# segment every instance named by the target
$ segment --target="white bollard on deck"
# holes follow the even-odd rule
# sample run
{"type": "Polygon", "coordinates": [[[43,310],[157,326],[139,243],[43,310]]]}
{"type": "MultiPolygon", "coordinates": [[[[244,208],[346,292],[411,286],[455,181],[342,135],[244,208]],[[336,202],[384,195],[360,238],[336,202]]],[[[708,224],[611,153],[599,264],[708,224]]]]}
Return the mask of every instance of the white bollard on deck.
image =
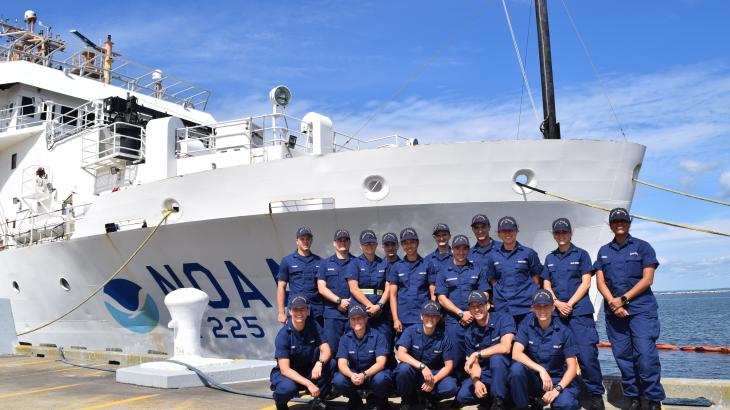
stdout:
{"type": "Polygon", "coordinates": [[[168,325],[174,332],[174,354],[172,359],[183,361],[187,358],[195,357],[197,358],[201,357],[202,351],[200,340],[201,332],[200,332],[203,315],[209,300],[208,294],[196,288],[181,288],[170,293],[165,297],[164,301],[170,313],[171,319],[168,325]]]}

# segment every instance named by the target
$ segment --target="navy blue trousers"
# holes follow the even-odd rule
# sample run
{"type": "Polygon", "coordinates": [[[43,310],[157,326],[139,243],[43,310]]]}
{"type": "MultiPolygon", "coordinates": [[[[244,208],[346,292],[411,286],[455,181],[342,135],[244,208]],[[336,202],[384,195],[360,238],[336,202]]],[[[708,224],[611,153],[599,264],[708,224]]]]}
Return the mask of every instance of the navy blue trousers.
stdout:
{"type": "Polygon", "coordinates": [[[324,318],[324,338],[330,348],[332,353],[332,357],[336,357],[339,345],[339,341],[347,329],[348,329],[349,323],[347,319],[338,319],[324,318]]]}
{"type": "MultiPolygon", "coordinates": [[[[280,403],[285,403],[297,396],[300,390],[305,390],[306,387],[297,383],[291,379],[282,375],[278,368],[273,368],[270,375],[271,388],[275,402],[280,403]]],[[[318,380],[314,381],[320,390],[320,397],[324,398],[328,395],[331,389],[331,383],[334,372],[336,369],[336,360],[330,359],[323,367],[322,374],[318,380]]],[[[307,369],[296,369],[301,375],[307,378],[311,377],[312,368],[307,369]]]]}
{"type": "Polygon", "coordinates": [[[366,379],[364,383],[358,386],[354,385],[348,377],[345,377],[341,372],[336,372],[333,378],[332,383],[338,393],[351,399],[355,399],[359,398],[357,391],[363,389],[370,390],[376,398],[387,400],[392,389],[392,376],[390,370],[385,369],[366,379]]]}
{"type": "MultiPolygon", "coordinates": [[[[396,368],[394,374],[396,390],[397,394],[401,397],[403,403],[412,404],[416,402],[417,393],[419,393],[439,401],[445,399],[455,396],[458,390],[457,379],[450,375],[445,377],[438,382],[430,393],[423,392],[420,388],[424,381],[422,372],[406,363],[400,362],[396,368]]],[[[437,374],[440,369],[431,369],[433,375],[437,374]]]]}
{"type": "Polygon", "coordinates": [[[602,383],[602,374],[598,358],[598,349],[596,345],[598,342],[598,334],[595,326],[595,322],[592,315],[571,316],[564,318],[561,317],[561,321],[569,327],[573,333],[575,342],[578,348],[578,352],[577,356],[581,370],[581,378],[586,387],[587,393],[601,395],[605,393],[605,389],[602,383]]]}
{"type": "MultiPolygon", "coordinates": [[[[527,408],[530,404],[530,398],[541,398],[544,394],[542,383],[538,373],[528,368],[521,363],[515,361],[511,364],[509,378],[511,389],[511,395],[513,403],[516,408],[527,408]]],[[[579,390],[576,384],[573,382],[560,393],[552,404],[552,408],[556,410],[579,410],[579,405],[578,398],[579,394],[579,390]]],[[[554,384],[559,382],[561,378],[552,378],[554,384]]]]}
{"type": "MultiPolygon", "coordinates": [[[[507,398],[508,392],[508,377],[511,359],[505,355],[493,355],[489,357],[489,366],[487,369],[482,364],[482,371],[480,379],[488,388],[488,397],[496,397],[507,398]]],[[[470,378],[463,381],[456,398],[459,403],[463,405],[469,405],[480,404],[481,400],[476,397],[474,391],[474,385],[470,378]]]]}

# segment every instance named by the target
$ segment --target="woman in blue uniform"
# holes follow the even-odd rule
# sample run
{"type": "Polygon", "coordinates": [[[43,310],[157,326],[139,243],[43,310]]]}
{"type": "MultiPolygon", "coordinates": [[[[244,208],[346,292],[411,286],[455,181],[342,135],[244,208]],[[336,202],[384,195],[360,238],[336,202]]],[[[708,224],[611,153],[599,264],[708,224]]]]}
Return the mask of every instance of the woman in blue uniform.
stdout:
{"type": "Polygon", "coordinates": [[[397,358],[400,362],[395,370],[396,391],[401,398],[401,410],[407,409],[418,402],[419,392],[431,408],[436,409],[438,402],[456,395],[458,389],[457,380],[452,375],[457,357],[457,353],[448,335],[438,327],[441,316],[440,306],[435,302],[429,301],[423,305],[420,313],[422,324],[409,327],[397,341],[397,358]]]}
{"type": "Polygon", "coordinates": [[[461,405],[487,404],[491,400],[491,410],[500,410],[506,408],[505,401],[508,395],[508,376],[512,343],[516,331],[514,322],[511,316],[506,313],[489,312],[490,307],[488,293],[481,291],[473,291],[468,296],[469,311],[474,318],[474,322],[467,330],[465,337],[467,359],[464,368],[470,378],[463,382],[457,396],[457,402],[461,405]]]}
{"type": "Polygon", "coordinates": [[[370,318],[368,325],[372,329],[381,333],[387,341],[392,340],[393,329],[389,309],[386,305],[390,296],[389,285],[386,281],[386,273],[389,263],[376,255],[377,238],[373,230],[363,230],[359,237],[362,254],[351,263],[345,275],[347,279],[351,295],[358,302],[364,306],[370,318]]]}
{"type": "Polygon", "coordinates": [[[390,350],[389,345],[381,334],[370,329],[367,325],[368,315],[363,306],[355,304],[349,310],[349,320],[351,329],[346,332],[340,340],[336,357],[338,369],[333,378],[333,383],[338,393],[348,397],[348,409],[356,409],[362,407],[362,402],[357,390],[367,389],[372,393],[377,410],[388,410],[388,398],[392,388],[392,380],[391,371],[385,368],[386,361],[390,350]]]}
{"type": "Polygon", "coordinates": [[[572,229],[570,221],[566,218],[557,218],[552,225],[553,236],[559,247],[546,256],[542,276],[544,280],[544,288],[553,294],[555,307],[562,322],[570,328],[573,333],[578,352],[578,359],[581,370],[581,376],[587,391],[591,395],[590,410],[604,410],[603,395],[605,391],[602,382],[603,378],[598,358],[598,350],[596,346],[598,342],[598,335],[593,317],[594,309],[589,298],[588,291],[590,287],[593,268],[589,255],[586,251],[572,244],[572,229]]]}
{"type": "Polygon", "coordinates": [[[448,266],[451,260],[452,255],[449,243],[451,239],[451,234],[448,225],[442,223],[438,223],[433,228],[433,237],[437,247],[436,249],[425,257],[426,261],[432,265],[432,269],[437,272],[443,267],[448,266]]]}
{"type": "Polygon", "coordinates": [[[307,226],[301,226],[296,233],[296,250],[282,259],[277,276],[277,297],[278,321],[284,325],[288,319],[284,308],[286,304],[285,298],[287,284],[289,288],[289,293],[293,295],[302,294],[308,298],[311,312],[310,317],[318,322],[320,326],[324,326],[323,315],[323,303],[317,288],[316,276],[321,258],[310,251],[313,239],[312,231],[307,226]]]}
{"type": "Polygon", "coordinates": [[[289,311],[290,318],[286,325],[279,331],[275,339],[275,358],[278,364],[271,371],[270,379],[277,410],[288,410],[287,402],[298,394],[299,390],[306,389],[313,398],[313,408],[318,409],[325,408],[321,398],[326,397],[331,387],[331,381],[335,368],[335,362],[332,358],[330,346],[321,337],[322,329],[316,322],[309,317],[309,305],[305,295],[295,295],[290,298],[289,311]]]}
{"type": "Polygon", "coordinates": [[[326,341],[332,346],[337,346],[340,338],[347,328],[347,313],[350,302],[350,292],[346,277],[349,265],[354,260],[354,256],[350,253],[350,235],[348,231],[343,229],[339,229],[334,233],[333,245],[336,253],[326,259],[321,260],[319,269],[316,276],[319,294],[324,298],[324,321],[325,325],[324,332],[326,341]]]}
{"type": "Polygon", "coordinates": [[[435,280],[436,274],[429,265],[418,253],[419,240],[416,231],[412,228],[404,228],[400,234],[400,242],[406,256],[389,270],[387,280],[390,284],[390,301],[394,330],[400,335],[406,328],[420,322],[419,312],[422,305],[429,300],[434,300],[435,280]]]}
{"type": "Polygon", "coordinates": [[[612,350],[622,377],[623,394],[630,400],[630,410],[640,409],[640,395],[649,402],[649,410],[661,409],[661,402],[666,396],[660,380],[661,368],[656,344],[660,330],[657,302],[651,289],[655,271],[659,264],[654,250],[650,244],[629,234],[631,219],[627,210],[623,208],[615,208],[609,214],[610,227],[615,236],[613,240],[600,248],[595,265],[598,291],[604,296],[607,335],[612,345],[612,350]]]}
{"type": "Polygon", "coordinates": [[[494,240],[490,236],[490,222],[487,216],[483,214],[476,214],[471,221],[471,228],[476,240],[475,244],[470,250],[468,258],[474,265],[488,271],[487,265],[489,255],[495,250],[501,247],[502,243],[498,241],[494,240]]]}
{"type": "Polygon", "coordinates": [[[577,350],[572,333],[569,328],[560,321],[553,318],[554,300],[551,293],[543,289],[539,289],[532,299],[532,312],[519,325],[512,351],[512,363],[509,377],[513,404],[520,409],[529,409],[531,399],[542,399],[543,403],[551,405],[553,409],[576,410],[580,407],[578,401],[579,389],[573,380],[577,371],[577,350]]]}
{"type": "Polygon", "coordinates": [[[384,234],[381,241],[384,255],[384,259],[388,262],[388,268],[392,267],[396,262],[400,260],[398,253],[398,238],[396,234],[391,232],[387,232],[389,233],[384,234]]]}

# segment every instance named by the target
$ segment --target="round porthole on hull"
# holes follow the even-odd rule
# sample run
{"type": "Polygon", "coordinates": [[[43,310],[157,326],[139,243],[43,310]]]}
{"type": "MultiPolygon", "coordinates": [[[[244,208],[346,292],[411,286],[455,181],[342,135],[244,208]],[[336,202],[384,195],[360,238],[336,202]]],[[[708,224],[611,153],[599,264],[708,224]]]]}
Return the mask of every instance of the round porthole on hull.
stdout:
{"type": "Polygon", "coordinates": [[[62,289],[66,291],[70,291],[70,285],[68,281],[64,278],[62,278],[64,277],[60,278],[59,283],[62,289]]]}
{"type": "Polygon", "coordinates": [[[535,172],[530,169],[520,169],[513,174],[513,189],[516,193],[521,194],[527,194],[535,192],[531,190],[523,187],[517,184],[517,182],[532,187],[537,187],[537,180],[535,176],[535,172]]]}
{"type": "Polygon", "coordinates": [[[15,292],[18,293],[20,292],[20,288],[18,283],[17,281],[13,281],[12,284],[12,286],[15,292]]]}
{"type": "Polygon", "coordinates": [[[389,191],[389,187],[387,183],[383,177],[379,175],[372,175],[365,178],[363,182],[363,190],[366,198],[372,201],[378,201],[384,199],[388,195],[389,191]]]}

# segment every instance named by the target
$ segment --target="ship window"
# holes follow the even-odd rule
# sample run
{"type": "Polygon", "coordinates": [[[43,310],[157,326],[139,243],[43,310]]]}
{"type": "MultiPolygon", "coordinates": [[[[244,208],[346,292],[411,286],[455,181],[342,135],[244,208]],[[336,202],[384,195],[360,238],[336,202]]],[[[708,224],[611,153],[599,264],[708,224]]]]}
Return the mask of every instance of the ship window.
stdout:
{"type": "Polygon", "coordinates": [[[76,126],[77,122],[76,117],[76,113],[68,114],[75,110],[73,108],[65,106],[61,106],[61,113],[60,122],[63,124],[71,125],[72,126],[76,126]]]}
{"type": "Polygon", "coordinates": [[[35,110],[34,99],[30,97],[22,96],[21,97],[21,116],[31,115],[35,114],[35,110]]]}
{"type": "Polygon", "coordinates": [[[12,286],[15,292],[18,293],[20,292],[20,288],[18,283],[17,281],[13,281],[12,284],[12,286]]]}
{"type": "Polygon", "coordinates": [[[68,281],[64,278],[61,278],[59,282],[60,285],[62,289],[66,291],[70,291],[70,285],[68,281]]]}
{"type": "Polygon", "coordinates": [[[17,165],[17,153],[13,153],[11,156],[11,170],[16,169],[17,165]]]}

